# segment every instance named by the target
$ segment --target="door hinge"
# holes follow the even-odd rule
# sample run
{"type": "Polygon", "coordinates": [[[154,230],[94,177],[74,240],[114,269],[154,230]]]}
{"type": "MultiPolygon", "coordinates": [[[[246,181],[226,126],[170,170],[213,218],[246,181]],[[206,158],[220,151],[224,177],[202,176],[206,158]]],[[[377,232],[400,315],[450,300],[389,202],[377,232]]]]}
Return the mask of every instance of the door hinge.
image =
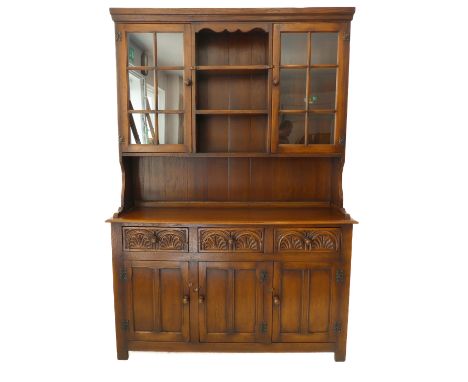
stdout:
{"type": "Polygon", "coordinates": [[[118,140],[120,144],[121,143],[124,143],[125,141],[124,137],[123,136],[119,136],[118,140]]]}
{"type": "Polygon", "coordinates": [[[128,275],[126,269],[121,269],[119,273],[119,279],[122,281],[127,281],[128,275]]]}
{"type": "Polygon", "coordinates": [[[129,328],[129,320],[122,320],[121,323],[121,328],[123,331],[127,331],[129,328]]]}
{"type": "Polygon", "coordinates": [[[267,280],[268,276],[268,272],[265,270],[261,270],[263,271],[260,271],[259,279],[261,283],[265,282],[267,280]]]}
{"type": "Polygon", "coordinates": [[[342,325],[341,321],[336,321],[334,325],[334,333],[336,334],[340,334],[342,330],[342,325]]]}
{"type": "Polygon", "coordinates": [[[343,41],[350,41],[350,34],[349,32],[345,32],[343,35],[343,41]]]}
{"type": "Polygon", "coordinates": [[[116,41],[118,42],[122,41],[122,36],[121,32],[117,32],[116,35],[116,41]]]}
{"type": "Polygon", "coordinates": [[[344,270],[340,269],[336,271],[336,282],[339,283],[343,283],[345,278],[345,274],[344,270]]]}
{"type": "Polygon", "coordinates": [[[266,333],[268,328],[268,326],[267,322],[262,322],[261,321],[260,326],[259,328],[261,333],[266,333]]]}

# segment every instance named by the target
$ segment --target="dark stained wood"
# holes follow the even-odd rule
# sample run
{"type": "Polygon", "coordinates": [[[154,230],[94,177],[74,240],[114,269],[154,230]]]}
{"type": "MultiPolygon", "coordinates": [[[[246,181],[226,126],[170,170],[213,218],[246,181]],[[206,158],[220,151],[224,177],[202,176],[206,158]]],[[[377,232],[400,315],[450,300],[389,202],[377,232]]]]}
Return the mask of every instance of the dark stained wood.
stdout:
{"type": "MultiPolygon", "coordinates": [[[[122,173],[121,207],[108,222],[112,224],[112,253],[117,359],[128,359],[129,350],[220,352],[334,352],[336,362],[346,358],[351,260],[352,226],[357,223],[343,209],[342,181],[345,151],[350,24],[355,8],[173,9],[129,9],[110,9],[115,24],[116,40],[119,157],[122,173]],[[143,110],[133,110],[129,97],[129,71],[152,71],[155,75],[161,70],[182,70],[185,77],[160,91],[179,109],[164,109],[158,98],[142,100],[143,110]],[[281,62],[282,38],[285,33],[304,33],[308,42],[303,52],[308,58],[298,63],[281,62]],[[166,48],[157,42],[157,33],[183,33],[184,62],[157,60],[166,48]],[[128,56],[128,33],[150,33],[147,42],[132,40],[136,50],[154,50],[149,66],[132,66],[128,56]],[[183,118],[183,128],[176,137],[161,127],[157,114],[173,118],[183,118]],[[337,33],[337,48],[316,45],[317,33],[337,33]],[[289,138],[287,119],[292,123],[297,115],[303,137],[296,133],[289,138]],[[138,133],[140,119],[147,122],[150,144],[143,144],[147,132],[138,133]],[[304,70],[304,77],[293,75],[289,81],[283,73],[304,70]],[[337,61],[327,62],[313,57],[333,57],[336,52],[337,61]],[[334,128],[330,129],[330,119],[326,115],[335,116],[334,128]],[[169,136],[173,143],[161,144],[169,136]]],[[[145,82],[151,92],[159,88],[158,75],[145,82]]]]}

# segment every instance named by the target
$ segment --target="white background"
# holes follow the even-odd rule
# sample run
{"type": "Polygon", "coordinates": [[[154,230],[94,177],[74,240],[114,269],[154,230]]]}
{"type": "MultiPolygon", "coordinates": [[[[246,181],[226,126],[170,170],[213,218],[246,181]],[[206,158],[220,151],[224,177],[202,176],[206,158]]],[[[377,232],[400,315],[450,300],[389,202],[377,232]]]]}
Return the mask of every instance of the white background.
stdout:
{"type": "Polygon", "coordinates": [[[368,381],[423,380],[433,376],[434,380],[459,381],[468,379],[465,363],[468,355],[467,316],[467,166],[467,25],[463,1],[244,1],[106,1],[17,1],[2,2],[0,29],[1,116],[0,301],[0,379],[4,381],[46,380],[50,381],[115,380],[291,381],[296,380],[335,381],[351,380],[368,381]],[[347,155],[344,176],[345,207],[361,223],[355,226],[347,362],[335,364],[332,354],[203,354],[131,353],[128,362],[118,362],[115,356],[111,261],[110,226],[104,223],[120,204],[120,170],[118,166],[114,35],[109,6],[227,7],[320,6],[357,6],[352,28],[347,155]]]}

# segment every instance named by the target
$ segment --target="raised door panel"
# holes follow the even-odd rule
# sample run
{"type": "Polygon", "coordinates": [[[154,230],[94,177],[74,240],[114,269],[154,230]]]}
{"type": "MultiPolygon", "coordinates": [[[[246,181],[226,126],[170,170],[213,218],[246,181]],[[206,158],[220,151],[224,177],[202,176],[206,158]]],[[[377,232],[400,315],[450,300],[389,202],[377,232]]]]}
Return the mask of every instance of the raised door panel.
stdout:
{"type": "Polygon", "coordinates": [[[165,341],[189,341],[189,298],[188,275],[188,262],[147,261],[135,261],[128,266],[128,286],[127,290],[129,325],[129,338],[136,340],[165,341]]]}
{"type": "Polygon", "coordinates": [[[199,267],[199,330],[201,342],[268,342],[270,337],[272,263],[268,262],[200,262],[199,267]]]}
{"type": "Polygon", "coordinates": [[[334,334],[333,330],[337,296],[337,292],[335,276],[335,266],[328,264],[317,264],[297,262],[277,262],[274,269],[273,320],[273,329],[272,338],[273,342],[327,342],[334,341],[334,334]]]}

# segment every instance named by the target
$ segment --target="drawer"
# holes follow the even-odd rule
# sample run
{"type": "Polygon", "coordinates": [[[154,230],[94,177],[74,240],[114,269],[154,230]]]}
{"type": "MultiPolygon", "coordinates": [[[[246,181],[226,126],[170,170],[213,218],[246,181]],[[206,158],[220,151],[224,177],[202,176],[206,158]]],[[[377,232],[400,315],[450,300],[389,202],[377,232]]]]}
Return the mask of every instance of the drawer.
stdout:
{"type": "Polygon", "coordinates": [[[283,228],[279,229],[275,229],[274,239],[275,241],[275,252],[303,252],[328,251],[337,252],[340,248],[341,236],[340,229],[336,228],[283,228]]]}
{"type": "Polygon", "coordinates": [[[199,252],[263,252],[264,231],[263,228],[200,228],[198,232],[198,240],[199,252]]]}
{"type": "Polygon", "coordinates": [[[131,251],[147,251],[176,252],[188,252],[188,228],[158,228],[136,227],[123,227],[123,242],[124,250],[131,251]]]}

